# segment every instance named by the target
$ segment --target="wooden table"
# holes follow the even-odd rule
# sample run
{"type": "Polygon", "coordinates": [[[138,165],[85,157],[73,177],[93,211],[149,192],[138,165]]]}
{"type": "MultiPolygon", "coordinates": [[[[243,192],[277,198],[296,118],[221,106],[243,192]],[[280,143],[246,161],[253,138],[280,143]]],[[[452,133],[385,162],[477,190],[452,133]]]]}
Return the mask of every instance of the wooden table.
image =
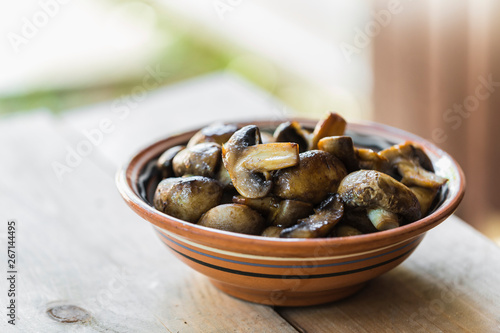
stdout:
{"type": "MultiPolygon", "coordinates": [[[[462,332],[500,332],[500,248],[454,216],[430,232],[415,253],[399,267],[375,280],[353,297],[328,305],[299,308],[276,308],[248,303],[228,296],[214,288],[204,277],[185,266],[166,250],[147,223],[134,214],[124,203],[115,188],[114,175],[119,165],[139,147],[172,133],[205,124],[218,119],[239,119],[253,117],[284,117],[288,110],[272,98],[240,79],[222,74],[216,74],[136,96],[127,101],[122,99],[56,117],[41,110],[0,119],[0,227],[2,251],[7,251],[7,222],[16,221],[16,326],[8,325],[6,314],[8,281],[1,277],[2,312],[0,332],[335,332],[462,332]],[[55,315],[67,320],[82,319],[75,323],[64,323],[52,319],[46,311],[54,307],[55,315]],[[64,305],[78,306],[82,312],[78,313],[64,305]],[[86,155],[77,157],[73,150],[86,155]]],[[[7,274],[7,258],[2,255],[2,273],[7,274]]]]}

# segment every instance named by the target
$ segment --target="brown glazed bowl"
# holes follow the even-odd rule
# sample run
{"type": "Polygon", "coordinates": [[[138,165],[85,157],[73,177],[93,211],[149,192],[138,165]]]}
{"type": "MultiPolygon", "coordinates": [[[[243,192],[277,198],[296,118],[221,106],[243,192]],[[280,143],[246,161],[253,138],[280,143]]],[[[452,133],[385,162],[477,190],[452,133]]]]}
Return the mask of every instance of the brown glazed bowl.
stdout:
{"type": "MultiPolygon", "coordinates": [[[[346,135],[352,136],[356,146],[380,149],[409,140],[420,144],[432,160],[437,174],[450,179],[441,191],[438,203],[429,215],[419,220],[395,229],[357,236],[314,239],[286,239],[252,236],[208,228],[184,221],[158,211],[151,205],[153,192],[160,179],[155,173],[154,163],[161,153],[173,146],[186,143],[197,130],[174,135],[153,144],[137,153],[117,174],[117,186],[126,203],[140,216],[151,223],[159,237],[164,243],[181,261],[208,277],[217,288],[240,299],[263,304],[282,306],[299,306],[320,304],[344,298],[358,291],[370,280],[392,269],[404,261],[416,248],[422,240],[426,232],[441,223],[454,212],[464,195],[465,181],[462,170],[452,157],[431,143],[417,136],[396,128],[374,123],[349,123],[346,135]]],[[[243,123],[239,125],[256,124],[262,130],[275,128],[282,121],[255,121],[243,123]]],[[[305,127],[313,128],[316,121],[300,119],[301,124],[305,127]]]]}

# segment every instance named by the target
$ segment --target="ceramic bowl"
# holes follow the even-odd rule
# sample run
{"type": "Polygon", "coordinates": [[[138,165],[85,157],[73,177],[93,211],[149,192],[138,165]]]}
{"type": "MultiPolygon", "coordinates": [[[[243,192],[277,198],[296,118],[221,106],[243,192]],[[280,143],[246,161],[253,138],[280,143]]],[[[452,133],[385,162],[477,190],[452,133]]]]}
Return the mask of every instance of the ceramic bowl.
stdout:
{"type": "MultiPolygon", "coordinates": [[[[462,170],[452,157],[431,143],[417,136],[399,129],[375,123],[349,123],[346,134],[352,136],[356,145],[378,149],[411,140],[422,146],[431,159],[438,174],[450,180],[440,192],[439,200],[431,214],[419,220],[395,229],[369,234],[347,237],[312,239],[284,239],[245,235],[208,228],[184,221],[158,211],[151,205],[153,192],[160,179],[155,173],[154,163],[161,153],[173,146],[186,143],[198,129],[168,137],[147,147],[136,154],[117,174],[117,186],[126,203],[140,216],[151,223],[160,239],[181,261],[208,277],[217,288],[237,298],[258,303],[281,306],[296,306],[313,305],[342,299],[358,291],[370,280],[392,269],[404,261],[418,246],[427,231],[441,223],[454,212],[464,195],[465,181],[462,170]]],[[[262,129],[272,129],[282,121],[249,121],[240,125],[255,124],[262,129]]],[[[316,122],[311,120],[299,120],[303,126],[313,128],[316,122]]]]}

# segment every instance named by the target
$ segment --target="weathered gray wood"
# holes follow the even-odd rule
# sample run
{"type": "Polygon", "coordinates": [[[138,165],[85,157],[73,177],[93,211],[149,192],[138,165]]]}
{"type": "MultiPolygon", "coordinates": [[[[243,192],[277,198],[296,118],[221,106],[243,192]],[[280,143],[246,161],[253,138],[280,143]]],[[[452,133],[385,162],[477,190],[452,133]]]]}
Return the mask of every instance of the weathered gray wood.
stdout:
{"type": "MultiPolygon", "coordinates": [[[[20,261],[18,279],[18,332],[65,332],[69,331],[110,332],[181,332],[260,331],[296,331],[270,308],[237,300],[217,291],[206,279],[185,266],[166,250],[147,223],[143,221],[124,204],[117,191],[114,183],[115,161],[107,160],[104,154],[99,154],[99,147],[59,181],[51,166],[52,161],[62,161],[69,145],[74,145],[81,141],[80,134],[68,127],[66,121],[57,120],[45,113],[36,114],[5,120],[0,124],[0,151],[2,155],[0,189],[0,219],[2,223],[2,245],[5,239],[6,221],[13,218],[18,221],[18,257],[20,261]],[[59,323],[46,316],[47,308],[54,304],[69,304],[78,306],[90,312],[92,320],[84,325],[59,323]]],[[[128,152],[128,143],[136,139],[126,135],[121,152],[128,152]]],[[[15,331],[2,319],[0,331],[15,331]]],[[[190,90],[190,98],[196,98],[196,90],[190,90]]],[[[5,290],[5,282],[2,278],[0,290],[5,290]]]]}
{"type": "Polygon", "coordinates": [[[353,297],[333,304],[307,308],[277,309],[281,315],[296,326],[308,332],[447,332],[500,332],[500,289],[498,284],[500,273],[500,249],[493,243],[456,217],[452,216],[449,220],[429,232],[415,253],[399,267],[375,280],[353,297]]]}
{"type": "MultiPolygon", "coordinates": [[[[285,109],[269,97],[231,78],[217,75],[152,93],[135,109],[141,114],[124,119],[75,167],[59,180],[51,165],[52,161],[64,162],[69,147],[74,149],[85,137],[80,131],[94,129],[112,110],[105,104],[59,118],[40,112],[0,120],[0,238],[3,249],[6,239],[6,221],[13,218],[18,221],[18,257],[19,261],[18,288],[18,326],[14,330],[2,318],[0,332],[229,332],[297,332],[380,332],[450,331],[495,332],[500,330],[500,289],[498,285],[500,270],[500,249],[454,216],[431,231],[415,253],[398,268],[375,280],[354,297],[333,304],[307,308],[273,308],[240,301],[218,291],[202,276],[179,262],[159,241],[148,224],[132,212],[122,201],[115,188],[114,175],[117,166],[136,148],[175,131],[207,123],[213,118],[248,118],[252,115],[280,117],[285,109]],[[48,306],[62,304],[76,305],[88,311],[93,318],[85,324],[65,324],[54,321],[46,313],[48,306]],[[165,104],[176,112],[164,112],[165,104]]],[[[6,281],[2,277],[0,284],[2,300],[6,299],[6,281]]],[[[0,267],[6,272],[6,261],[2,260],[0,267]]]]}

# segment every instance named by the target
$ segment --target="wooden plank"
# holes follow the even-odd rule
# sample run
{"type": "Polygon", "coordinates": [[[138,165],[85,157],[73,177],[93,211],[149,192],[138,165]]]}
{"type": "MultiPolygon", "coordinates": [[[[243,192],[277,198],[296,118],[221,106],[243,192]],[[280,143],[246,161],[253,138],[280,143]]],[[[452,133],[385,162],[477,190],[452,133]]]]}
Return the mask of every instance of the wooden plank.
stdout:
{"type": "MultiPolygon", "coordinates": [[[[127,207],[117,193],[114,182],[114,169],[103,167],[98,159],[86,158],[59,182],[50,163],[61,160],[67,152],[67,146],[79,142],[80,135],[46,114],[37,114],[6,120],[0,126],[0,150],[3,156],[0,171],[5,176],[0,179],[0,219],[4,227],[7,220],[13,218],[18,221],[19,287],[17,331],[1,320],[0,331],[53,332],[166,332],[208,332],[235,331],[252,332],[256,330],[266,332],[276,331],[295,332],[294,328],[274,312],[272,308],[240,301],[217,291],[207,280],[184,265],[165,249],[150,227],[127,207]],[[89,311],[92,319],[85,324],[62,324],[48,317],[46,311],[50,305],[71,304],[89,311]]],[[[6,282],[1,278],[1,290],[5,290],[6,282]]],[[[2,245],[7,236],[2,229],[2,245]]],[[[123,141],[123,151],[127,150],[127,141],[123,141]]]]}
{"type": "MultiPolygon", "coordinates": [[[[18,220],[19,284],[18,330],[14,330],[1,320],[0,331],[53,332],[200,332],[261,332],[302,332],[445,331],[472,331],[491,332],[500,330],[500,293],[497,276],[500,272],[499,248],[454,216],[429,233],[417,251],[401,266],[376,280],[352,298],[328,305],[306,308],[280,308],[277,313],[270,307],[243,302],[228,296],[214,288],[206,278],[186,267],[164,248],[150,227],[133,213],[121,200],[114,186],[114,171],[120,160],[138,140],[142,144],[163,133],[161,125],[148,132],[153,113],[161,117],[160,104],[164,98],[160,98],[143,110],[149,117],[139,117],[114,132],[59,181],[51,165],[52,161],[63,161],[70,147],[75,147],[83,138],[76,125],[88,130],[101,120],[102,114],[99,107],[87,117],[81,113],[58,120],[41,112],[0,122],[0,174],[0,198],[1,244],[6,238],[4,221],[14,218],[18,220]],[[92,319],[85,324],[62,324],[48,317],[46,311],[50,305],[74,304],[88,311],[92,319]],[[128,135],[138,126],[142,136],[128,135]]],[[[207,79],[206,84],[216,90],[205,96],[205,104],[210,102],[209,96],[216,96],[211,108],[218,106],[229,113],[242,102],[246,103],[244,87],[230,87],[233,83],[207,79]],[[226,100],[220,98],[227,89],[239,98],[226,100]]],[[[191,108],[190,99],[197,98],[196,92],[204,91],[202,83],[193,90],[188,86],[172,95],[166,90],[167,100],[178,99],[178,105],[191,108]]],[[[269,100],[250,93],[247,98],[254,100],[253,106],[265,115],[269,100]]],[[[0,278],[0,289],[5,291],[6,281],[0,278]]],[[[180,120],[171,129],[184,123],[180,120]]]]}
{"type": "Polygon", "coordinates": [[[498,332],[500,328],[500,289],[497,284],[500,273],[500,248],[454,216],[434,229],[430,231],[416,252],[400,266],[375,280],[353,297],[333,304],[307,308],[279,308],[278,312],[300,330],[307,332],[417,332],[421,331],[438,332],[498,332]]]}

